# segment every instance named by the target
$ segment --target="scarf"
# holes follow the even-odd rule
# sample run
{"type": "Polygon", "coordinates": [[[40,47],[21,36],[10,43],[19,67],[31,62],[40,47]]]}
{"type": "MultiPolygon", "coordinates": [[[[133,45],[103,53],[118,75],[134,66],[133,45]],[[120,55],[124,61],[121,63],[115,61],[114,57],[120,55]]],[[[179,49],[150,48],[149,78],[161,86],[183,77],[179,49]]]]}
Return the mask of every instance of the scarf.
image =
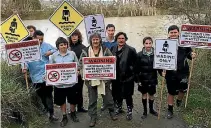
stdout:
{"type": "MultiPolygon", "coordinates": [[[[98,94],[102,94],[105,95],[105,84],[103,80],[91,80],[91,86],[97,86],[98,94]]],[[[95,57],[95,55],[91,46],[90,46],[88,50],[88,54],[90,54],[87,56],[91,57],[95,57]]],[[[101,46],[100,51],[98,57],[103,57],[103,51],[101,46]]]]}

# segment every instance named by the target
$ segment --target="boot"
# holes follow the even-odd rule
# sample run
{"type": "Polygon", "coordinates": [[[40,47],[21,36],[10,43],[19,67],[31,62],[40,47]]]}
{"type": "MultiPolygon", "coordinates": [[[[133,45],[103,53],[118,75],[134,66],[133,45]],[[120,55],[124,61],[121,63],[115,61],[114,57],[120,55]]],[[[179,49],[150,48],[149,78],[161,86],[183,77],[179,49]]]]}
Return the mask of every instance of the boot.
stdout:
{"type": "Polygon", "coordinates": [[[169,119],[173,118],[173,105],[168,105],[168,108],[167,119],[169,119]]]}
{"type": "Polygon", "coordinates": [[[115,121],[118,119],[115,114],[114,111],[114,109],[109,109],[109,113],[112,120],[115,121]]]}
{"type": "Polygon", "coordinates": [[[142,102],[144,110],[143,114],[141,118],[143,119],[147,118],[147,99],[142,99],[142,102]]]}
{"type": "Polygon", "coordinates": [[[76,115],[76,112],[71,112],[70,117],[71,115],[71,119],[74,121],[72,122],[79,122],[79,120],[76,115]]]}
{"type": "Polygon", "coordinates": [[[63,127],[67,125],[68,121],[67,115],[63,115],[62,121],[60,122],[60,126],[63,127]]]}
{"type": "Polygon", "coordinates": [[[91,118],[89,127],[94,127],[96,123],[96,118],[92,117],[91,118]]]}
{"type": "Polygon", "coordinates": [[[158,116],[158,114],[153,108],[153,106],[154,100],[150,100],[149,98],[149,105],[150,113],[155,116],[158,116]]]}
{"type": "Polygon", "coordinates": [[[117,106],[117,108],[115,114],[117,115],[121,113],[123,113],[122,107],[122,103],[118,103],[117,106]]]}
{"type": "Polygon", "coordinates": [[[126,119],[128,120],[132,120],[132,108],[133,107],[129,106],[126,108],[128,109],[126,119]]]}

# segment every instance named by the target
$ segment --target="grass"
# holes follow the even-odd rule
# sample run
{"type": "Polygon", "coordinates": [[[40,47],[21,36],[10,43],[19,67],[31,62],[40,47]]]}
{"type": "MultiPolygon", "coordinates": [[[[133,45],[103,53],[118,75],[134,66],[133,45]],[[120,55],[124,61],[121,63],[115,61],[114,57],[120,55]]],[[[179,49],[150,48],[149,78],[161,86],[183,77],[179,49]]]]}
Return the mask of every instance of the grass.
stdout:
{"type": "Polygon", "coordinates": [[[46,125],[47,117],[42,115],[40,110],[38,109],[36,105],[40,105],[35,94],[35,90],[27,91],[26,88],[24,78],[21,72],[20,66],[19,65],[15,66],[8,66],[8,65],[5,61],[1,60],[1,115],[2,127],[8,128],[19,127],[24,127],[22,126],[33,128],[44,127],[42,126],[46,125]]]}

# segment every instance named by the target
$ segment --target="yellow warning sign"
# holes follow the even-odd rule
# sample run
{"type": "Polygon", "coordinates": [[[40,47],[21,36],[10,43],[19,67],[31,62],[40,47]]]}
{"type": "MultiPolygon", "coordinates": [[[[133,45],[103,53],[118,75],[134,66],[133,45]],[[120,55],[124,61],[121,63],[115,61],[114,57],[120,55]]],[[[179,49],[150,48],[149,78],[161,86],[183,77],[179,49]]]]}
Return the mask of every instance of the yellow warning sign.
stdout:
{"type": "Polygon", "coordinates": [[[23,21],[21,19],[18,14],[15,14],[11,16],[7,19],[1,24],[1,32],[2,36],[6,42],[7,43],[11,43],[18,42],[25,38],[29,35],[29,33],[27,29],[23,23],[23,21]]]}
{"type": "Polygon", "coordinates": [[[83,15],[74,8],[71,4],[66,1],[63,1],[62,3],[55,11],[51,16],[49,19],[53,24],[63,32],[66,36],[70,36],[73,31],[74,33],[74,31],[80,24],[83,20],[83,15]]]}

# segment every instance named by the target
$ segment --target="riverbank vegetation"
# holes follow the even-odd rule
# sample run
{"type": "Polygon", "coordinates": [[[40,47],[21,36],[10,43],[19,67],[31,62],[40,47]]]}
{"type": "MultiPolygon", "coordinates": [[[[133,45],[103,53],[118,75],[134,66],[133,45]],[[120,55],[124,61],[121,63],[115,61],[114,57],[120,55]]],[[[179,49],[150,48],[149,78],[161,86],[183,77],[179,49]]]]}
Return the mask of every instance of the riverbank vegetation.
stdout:
{"type": "Polygon", "coordinates": [[[38,109],[40,104],[39,100],[36,96],[35,94],[35,90],[30,90],[30,92],[26,90],[26,86],[25,82],[24,77],[21,72],[20,66],[8,66],[8,64],[3,60],[1,60],[1,127],[6,128],[15,128],[19,127],[28,128],[38,128],[46,126],[46,124],[48,117],[43,115],[40,110],[41,109],[38,109]]]}

